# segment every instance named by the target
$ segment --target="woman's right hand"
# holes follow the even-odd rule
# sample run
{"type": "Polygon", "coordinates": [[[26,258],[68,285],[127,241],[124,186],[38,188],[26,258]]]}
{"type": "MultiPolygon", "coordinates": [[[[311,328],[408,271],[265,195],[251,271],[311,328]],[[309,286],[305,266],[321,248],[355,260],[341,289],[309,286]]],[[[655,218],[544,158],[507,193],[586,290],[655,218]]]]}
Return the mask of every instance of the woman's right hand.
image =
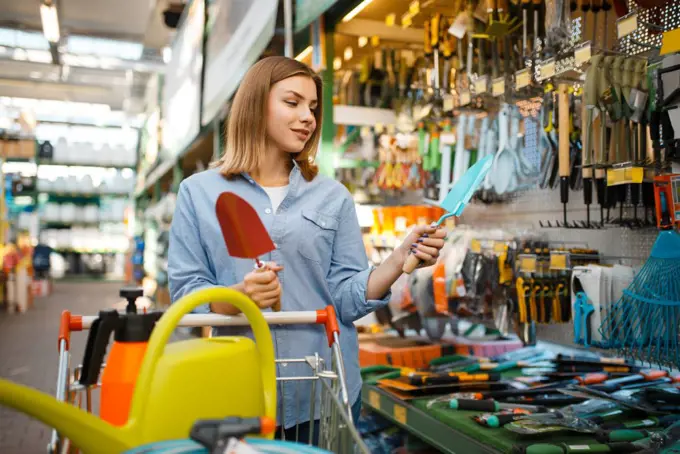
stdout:
{"type": "Polygon", "coordinates": [[[243,284],[244,293],[254,301],[262,310],[274,306],[280,307],[281,291],[281,286],[276,273],[284,268],[274,263],[268,263],[264,269],[254,270],[249,273],[244,277],[243,284]]]}

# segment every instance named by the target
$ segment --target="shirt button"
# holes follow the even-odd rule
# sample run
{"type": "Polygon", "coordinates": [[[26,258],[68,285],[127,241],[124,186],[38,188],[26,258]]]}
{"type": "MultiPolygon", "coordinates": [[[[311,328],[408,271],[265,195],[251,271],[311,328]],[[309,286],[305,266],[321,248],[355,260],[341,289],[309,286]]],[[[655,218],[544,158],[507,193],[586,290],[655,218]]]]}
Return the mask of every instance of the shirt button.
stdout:
{"type": "Polygon", "coordinates": [[[272,210],[270,208],[266,208],[265,211],[266,214],[271,214],[272,210]]]}

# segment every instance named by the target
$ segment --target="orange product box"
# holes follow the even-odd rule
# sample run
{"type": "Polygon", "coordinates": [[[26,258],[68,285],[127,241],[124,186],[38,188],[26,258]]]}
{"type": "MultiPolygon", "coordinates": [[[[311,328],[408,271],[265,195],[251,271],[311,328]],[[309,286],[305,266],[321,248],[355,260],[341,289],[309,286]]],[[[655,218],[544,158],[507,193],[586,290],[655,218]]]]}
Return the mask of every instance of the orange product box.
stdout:
{"type": "Polygon", "coordinates": [[[360,343],[359,350],[359,358],[360,366],[364,367],[376,365],[386,365],[417,368],[424,368],[428,366],[431,360],[446,355],[453,354],[453,348],[449,346],[437,344],[433,344],[422,340],[414,339],[404,339],[394,337],[369,340],[360,343]]]}

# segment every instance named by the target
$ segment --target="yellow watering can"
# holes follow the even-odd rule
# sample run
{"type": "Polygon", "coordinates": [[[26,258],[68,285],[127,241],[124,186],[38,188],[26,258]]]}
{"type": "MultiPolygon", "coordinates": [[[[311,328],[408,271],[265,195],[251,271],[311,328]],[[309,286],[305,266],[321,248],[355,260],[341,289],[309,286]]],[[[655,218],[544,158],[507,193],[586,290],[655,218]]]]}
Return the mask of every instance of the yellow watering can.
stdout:
{"type": "Polygon", "coordinates": [[[57,400],[48,394],[0,379],[0,404],[13,408],[31,416],[54,428],[85,453],[116,454],[144,444],[160,441],[187,438],[194,423],[200,419],[219,419],[228,416],[251,417],[264,416],[276,420],[276,386],[274,350],[269,328],[259,308],[244,294],[230,288],[211,288],[189,294],[172,305],[159,320],[152,332],[134,392],[127,424],[118,428],[85,411],[57,400]],[[187,340],[166,345],[170,336],[182,317],[198,306],[215,301],[229,302],[242,311],[251,326],[257,344],[247,337],[217,337],[187,340]]]}

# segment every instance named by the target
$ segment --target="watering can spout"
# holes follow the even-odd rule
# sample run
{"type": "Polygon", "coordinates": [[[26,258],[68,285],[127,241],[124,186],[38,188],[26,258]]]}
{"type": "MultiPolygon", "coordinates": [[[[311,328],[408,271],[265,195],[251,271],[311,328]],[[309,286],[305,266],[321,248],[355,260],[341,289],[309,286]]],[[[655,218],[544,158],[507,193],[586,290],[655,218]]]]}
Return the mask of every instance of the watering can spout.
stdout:
{"type": "Polygon", "coordinates": [[[129,431],[124,428],[116,428],[105,422],[96,416],[78,408],[58,401],[52,396],[42,392],[4,379],[0,379],[0,404],[4,405],[24,413],[54,428],[61,434],[72,441],[75,446],[85,453],[94,453],[111,454],[124,452],[135,446],[132,437],[127,436],[129,431]]]}

